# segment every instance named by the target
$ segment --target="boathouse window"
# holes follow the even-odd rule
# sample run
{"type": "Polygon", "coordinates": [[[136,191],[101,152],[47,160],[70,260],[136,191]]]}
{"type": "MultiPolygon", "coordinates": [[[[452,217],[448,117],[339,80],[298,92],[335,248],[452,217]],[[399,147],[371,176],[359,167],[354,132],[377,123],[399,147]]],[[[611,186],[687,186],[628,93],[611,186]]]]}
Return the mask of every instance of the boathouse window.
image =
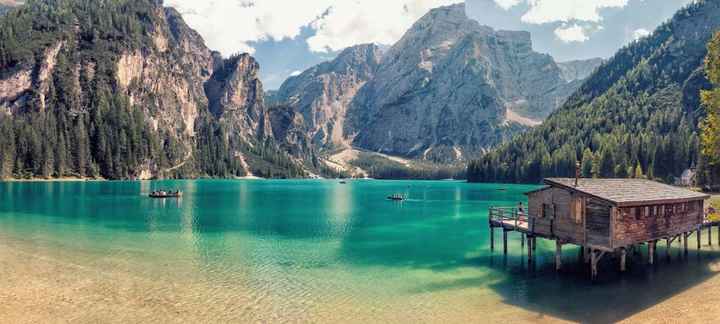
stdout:
{"type": "Polygon", "coordinates": [[[541,217],[544,218],[554,218],[555,214],[555,205],[553,204],[543,204],[542,213],[541,217]]]}

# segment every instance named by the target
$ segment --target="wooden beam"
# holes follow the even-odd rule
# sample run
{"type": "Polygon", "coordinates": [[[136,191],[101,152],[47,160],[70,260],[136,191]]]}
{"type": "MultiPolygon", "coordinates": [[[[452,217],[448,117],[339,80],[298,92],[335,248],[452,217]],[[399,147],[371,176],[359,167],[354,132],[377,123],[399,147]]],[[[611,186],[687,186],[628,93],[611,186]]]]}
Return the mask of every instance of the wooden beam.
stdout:
{"type": "Polygon", "coordinates": [[[670,249],[671,251],[672,241],[669,237],[667,240],[666,238],[666,255],[667,259],[670,259],[671,256],[670,249]]]}
{"type": "Polygon", "coordinates": [[[523,249],[525,245],[525,234],[523,233],[521,233],[521,249],[523,249]]]}
{"type": "Polygon", "coordinates": [[[504,255],[507,255],[508,250],[507,247],[507,230],[503,228],[503,251],[504,255]]]}
{"type": "Polygon", "coordinates": [[[494,228],[492,224],[490,224],[490,247],[491,251],[494,251],[494,228]]]}
{"type": "Polygon", "coordinates": [[[533,251],[536,251],[536,238],[534,235],[532,238],[533,242],[532,247],[533,251]]]}
{"type": "Polygon", "coordinates": [[[689,235],[690,234],[686,233],[681,234],[684,236],[683,242],[684,246],[684,254],[687,255],[688,253],[688,239],[689,235]]]}
{"type": "Polygon", "coordinates": [[[595,251],[593,250],[591,250],[591,280],[595,281],[597,274],[597,260],[596,262],[597,257],[595,251]]]}
{"type": "Polygon", "coordinates": [[[562,264],[562,243],[560,240],[556,240],[555,262],[556,270],[557,271],[561,270],[562,264]]]}
{"type": "Polygon", "coordinates": [[[712,225],[708,226],[708,245],[711,246],[712,246],[712,225]]]}
{"type": "Polygon", "coordinates": [[[648,243],[648,261],[650,265],[654,264],[655,246],[655,241],[651,241],[649,242],[648,243]]]}
{"type": "Polygon", "coordinates": [[[700,250],[701,248],[701,232],[702,234],[701,228],[702,230],[701,226],[698,226],[697,231],[697,249],[700,250]]]}
{"type": "Polygon", "coordinates": [[[528,264],[530,265],[533,261],[533,248],[534,242],[533,237],[529,236],[528,235],[527,244],[527,248],[528,264]]]}
{"type": "Polygon", "coordinates": [[[583,248],[585,252],[585,257],[584,262],[587,264],[589,264],[591,260],[591,255],[592,251],[591,249],[587,247],[583,247],[583,248]]]}
{"type": "Polygon", "coordinates": [[[621,272],[625,272],[626,270],[626,257],[627,253],[626,248],[625,249],[624,247],[620,249],[620,270],[621,272]]]}

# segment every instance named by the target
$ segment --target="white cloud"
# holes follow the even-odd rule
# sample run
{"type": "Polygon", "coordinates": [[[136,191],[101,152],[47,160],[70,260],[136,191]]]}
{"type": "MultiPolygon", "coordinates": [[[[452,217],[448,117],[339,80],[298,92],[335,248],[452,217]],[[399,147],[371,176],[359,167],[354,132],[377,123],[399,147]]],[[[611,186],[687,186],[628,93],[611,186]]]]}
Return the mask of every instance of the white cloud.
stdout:
{"type": "Polygon", "coordinates": [[[495,0],[495,3],[500,7],[506,10],[507,10],[518,5],[523,1],[521,0],[495,0]]]}
{"type": "Polygon", "coordinates": [[[548,23],[560,21],[565,22],[574,20],[598,23],[603,21],[599,11],[606,8],[624,8],[627,4],[629,0],[526,0],[530,8],[522,17],[522,21],[527,23],[538,24],[548,23]]]}
{"type": "Polygon", "coordinates": [[[285,0],[221,0],[209,1],[187,0],[165,0],[166,5],[177,8],[183,15],[189,25],[201,33],[211,48],[219,50],[225,55],[237,52],[253,52],[252,42],[271,39],[276,40],[297,37],[304,26],[309,26],[318,32],[307,41],[311,49],[318,52],[339,50],[352,45],[371,42],[389,44],[394,42],[420,17],[432,8],[449,4],[463,2],[462,0],[334,0],[289,1],[285,0]]]}
{"type": "Polygon", "coordinates": [[[568,43],[571,42],[583,42],[588,40],[590,38],[586,34],[584,28],[576,24],[572,25],[563,25],[557,28],[554,32],[557,37],[564,42],[568,43]]]}
{"type": "Polygon", "coordinates": [[[603,30],[601,23],[603,19],[601,12],[602,9],[613,8],[623,8],[627,5],[629,0],[494,0],[497,5],[507,10],[518,5],[523,4],[527,6],[527,11],[521,16],[521,21],[528,24],[540,24],[555,23],[561,25],[553,31],[557,37],[564,42],[583,42],[589,39],[588,32],[592,30],[603,30]],[[577,22],[584,23],[581,27],[577,22]]]}
{"type": "Polygon", "coordinates": [[[639,40],[639,39],[649,35],[652,33],[648,30],[643,28],[638,28],[640,29],[635,30],[632,35],[633,40],[639,40]]]}

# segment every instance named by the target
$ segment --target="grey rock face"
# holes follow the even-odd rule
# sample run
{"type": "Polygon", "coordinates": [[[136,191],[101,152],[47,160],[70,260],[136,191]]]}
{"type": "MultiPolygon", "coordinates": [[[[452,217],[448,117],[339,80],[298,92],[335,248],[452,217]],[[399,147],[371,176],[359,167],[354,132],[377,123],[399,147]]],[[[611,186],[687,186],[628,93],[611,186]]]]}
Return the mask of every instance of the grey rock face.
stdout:
{"type": "Polygon", "coordinates": [[[210,112],[218,118],[231,130],[230,134],[239,136],[241,140],[249,141],[263,138],[267,135],[272,135],[269,118],[265,108],[263,86],[259,78],[259,65],[254,58],[247,54],[242,54],[222,61],[216,68],[212,76],[205,84],[205,89],[209,102],[210,112]]]}
{"type": "Polygon", "coordinates": [[[496,31],[468,18],[463,4],[434,9],[415,23],[402,39],[384,54],[373,78],[361,88],[350,104],[343,134],[357,147],[383,153],[439,161],[453,161],[465,159],[501,142],[523,127],[516,122],[524,119],[510,117],[507,111],[538,119],[543,118],[560,105],[579,84],[568,83],[562,76],[561,70],[550,56],[533,52],[530,36],[528,32],[496,31]]]}
{"type": "Polygon", "coordinates": [[[576,60],[564,62],[559,62],[557,64],[561,71],[563,79],[565,79],[567,82],[571,82],[579,80],[583,80],[590,76],[604,61],[602,58],[592,58],[594,59],[580,60],[576,60]]]}
{"type": "Polygon", "coordinates": [[[273,101],[284,104],[302,116],[307,133],[312,140],[312,144],[321,149],[331,149],[342,146],[346,141],[343,135],[347,107],[359,89],[374,76],[380,61],[380,51],[378,47],[372,44],[353,46],[345,50],[332,61],[320,64],[309,69],[297,76],[289,78],[273,96],[273,101]]]}

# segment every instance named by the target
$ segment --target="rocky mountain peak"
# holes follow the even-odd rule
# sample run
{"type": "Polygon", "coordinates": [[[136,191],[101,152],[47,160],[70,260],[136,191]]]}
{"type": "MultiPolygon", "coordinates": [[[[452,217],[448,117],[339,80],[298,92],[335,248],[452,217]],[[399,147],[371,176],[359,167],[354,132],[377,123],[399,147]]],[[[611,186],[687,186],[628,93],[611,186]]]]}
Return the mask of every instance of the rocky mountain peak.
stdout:
{"type": "Polygon", "coordinates": [[[354,97],[348,110],[348,121],[345,125],[345,135],[357,147],[386,154],[439,161],[458,161],[479,153],[503,141],[525,125],[534,125],[558,106],[580,84],[570,84],[562,78],[560,69],[551,56],[533,51],[530,33],[519,31],[496,31],[469,18],[462,3],[433,9],[412,26],[402,38],[384,54],[375,75],[354,97]]]}
{"type": "Polygon", "coordinates": [[[347,141],[343,135],[347,106],[360,88],[374,76],[380,63],[381,53],[379,47],[373,44],[364,44],[345,49],[334,60],[320,64],[309,69],[297,76],[289,79],[282,85],[275,96],[275,100],[288,105],[290,110],[301,115],[313,144],[321,148],[330,149],[345,145],[347,141]]]}

